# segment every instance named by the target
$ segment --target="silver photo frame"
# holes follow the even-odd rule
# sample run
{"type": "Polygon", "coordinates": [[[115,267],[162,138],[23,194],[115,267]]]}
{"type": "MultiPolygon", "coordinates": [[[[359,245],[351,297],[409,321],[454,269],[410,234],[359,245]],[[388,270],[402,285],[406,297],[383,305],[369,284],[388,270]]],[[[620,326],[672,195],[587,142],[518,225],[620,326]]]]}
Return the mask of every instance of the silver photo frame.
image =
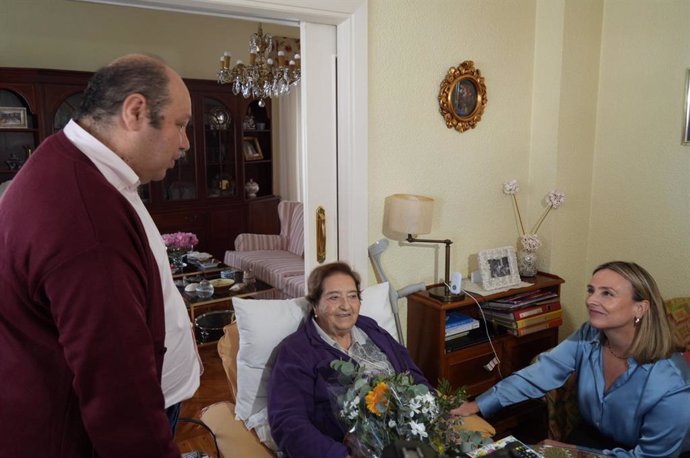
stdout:
{"type": "Polygon", "coordinates": [[[515,247],[511,246],[479,251],[478,257],[483,289],[487,291],[519,285],[521,281],[518,269],[516,251],[515,247]]]}

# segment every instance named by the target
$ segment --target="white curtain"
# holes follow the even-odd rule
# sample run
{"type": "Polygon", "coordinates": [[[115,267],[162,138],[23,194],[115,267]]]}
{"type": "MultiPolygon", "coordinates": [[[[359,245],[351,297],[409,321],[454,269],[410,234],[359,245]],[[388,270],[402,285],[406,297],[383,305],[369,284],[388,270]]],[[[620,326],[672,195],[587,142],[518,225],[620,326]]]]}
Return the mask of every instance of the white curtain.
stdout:
{"type": "Polygon", "coordinates": [[[274,150],[274,189],[282,200],[296,201],[303,202],[302,187],[302,153],[300,149],[301,141],[301,119],[300,96],[301,89],[298,85],[292,89],[289,94],[273,99],[274,110],[273,114],[274,118],[273,126],[278,126],[274,130],[274,145],[278,145],[274,150]]]}

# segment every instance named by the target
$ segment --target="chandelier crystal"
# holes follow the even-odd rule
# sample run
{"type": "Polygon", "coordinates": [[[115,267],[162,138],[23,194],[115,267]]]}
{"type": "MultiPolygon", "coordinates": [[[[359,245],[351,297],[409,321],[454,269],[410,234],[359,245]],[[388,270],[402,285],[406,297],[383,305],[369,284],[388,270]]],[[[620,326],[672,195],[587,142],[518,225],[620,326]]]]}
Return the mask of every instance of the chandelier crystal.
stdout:
{"type": "Polygon", "coordinates": [[[233,95],[241,94],[245,98],[251,98],[259,99],[259,106],[265,106],[265,98],[281,96],[288,93],[291,87],[298,84],[301,78],[300,67],[300,54],[295,54],[292,59],[287,59],[283,51],[276,51],[272,35],[263,33],[261,24],[259,24],[258,32],[251,35],[249,43],[250,61],[248,65],[239,60],[235,66],[231,68],[231,53],[227,51],[220,57],[220,69],[218,73],[218,84],[231,84],[233,95]]]}

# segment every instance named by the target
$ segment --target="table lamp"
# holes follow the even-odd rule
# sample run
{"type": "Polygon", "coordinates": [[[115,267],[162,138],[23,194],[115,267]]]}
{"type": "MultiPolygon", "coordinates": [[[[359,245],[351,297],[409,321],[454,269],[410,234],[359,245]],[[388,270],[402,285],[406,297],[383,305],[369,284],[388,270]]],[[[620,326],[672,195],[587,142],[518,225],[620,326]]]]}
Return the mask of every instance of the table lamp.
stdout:
{"type": "Polygon", "coordinates": [[[410,243],[445,243],[445,265],[444,286],[434,287],[428,290],[429,295],[444,302],[450,302],[464,299],[464,294],[455,294],[450,291],[450,246],[453,242],[448,239],[441,240],[416,238],[415,236],[421,234],[427,234],[431,232],[431,224],[433,209],[433,199],[425,196],[406,194],[395,194],[385,198],[384,211],[384,223],[392,232],[407,234],[406,241],[410,243]]]}

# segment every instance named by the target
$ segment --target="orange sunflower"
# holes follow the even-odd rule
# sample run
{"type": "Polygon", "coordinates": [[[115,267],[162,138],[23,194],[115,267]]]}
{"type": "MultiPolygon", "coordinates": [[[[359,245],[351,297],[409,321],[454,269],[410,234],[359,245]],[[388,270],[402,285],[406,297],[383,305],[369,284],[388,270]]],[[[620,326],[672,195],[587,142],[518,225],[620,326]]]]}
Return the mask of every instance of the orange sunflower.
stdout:
{"type": "Polygon", "coordinates": [[[379,382],[366,396],[365,398],[367,409],[374,414],[380,416],[390,408],[388,395],[389,391],[388,385],[383,382],[379,382]]]}

